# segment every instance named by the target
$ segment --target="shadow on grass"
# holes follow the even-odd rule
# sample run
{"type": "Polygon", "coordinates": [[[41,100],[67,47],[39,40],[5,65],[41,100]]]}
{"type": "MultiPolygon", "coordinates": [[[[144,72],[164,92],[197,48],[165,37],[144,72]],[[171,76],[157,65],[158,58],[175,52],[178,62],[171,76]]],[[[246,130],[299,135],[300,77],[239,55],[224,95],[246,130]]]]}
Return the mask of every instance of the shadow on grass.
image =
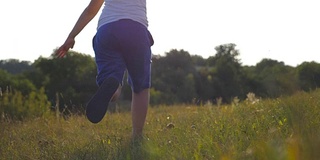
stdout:
{"type": "Polygon", "coordinates": [[[94,160],[104,160],[108,159],[113,160],[115,159],[120,160],[124,159],[125,160],[134,160],[155,159],[159,159],[159,157],[154,153],[150,147],[150,143],[149,143],[142,141],[137,142],[133,142],[129,139],[123,139],[118,137],[114,137],[112,138],[108,137],[107,139],[103,139],[98,141],[96,140],[90,142],[86,145],[81,147],[77,147],[71,155],[66,159],[71,159],[94,160]]]}

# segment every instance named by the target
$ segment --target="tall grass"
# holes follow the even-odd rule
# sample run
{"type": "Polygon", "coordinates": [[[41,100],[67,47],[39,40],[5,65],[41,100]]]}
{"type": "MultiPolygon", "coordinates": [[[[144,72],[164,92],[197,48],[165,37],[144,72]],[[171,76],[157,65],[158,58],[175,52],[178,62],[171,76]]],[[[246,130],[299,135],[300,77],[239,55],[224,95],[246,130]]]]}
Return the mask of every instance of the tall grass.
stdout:
{"type": "Polygon", "coordinates": [[[108,114],[101,123],[95,125],[91,124],[82,116],[72,116],[66,120],[53,117],[33,119],[21,122],[1,122],[0,138],[0,159],[197,159],[277,159],[281,160],[292,159],[317,159],[320,155],[319,151],[320,145],[320,90],[310,93],[301,92],[289,97],[282,97],[278,99],[267,99],[254,103],[250,101],[237,102],[232,105],[222,105],[218,107],[214,105],[199,106],[183,105],[151,107],[149,111],[145,127],[145,138],[139,143],[131,142],[131,118],[129,112],[108,114]]]}

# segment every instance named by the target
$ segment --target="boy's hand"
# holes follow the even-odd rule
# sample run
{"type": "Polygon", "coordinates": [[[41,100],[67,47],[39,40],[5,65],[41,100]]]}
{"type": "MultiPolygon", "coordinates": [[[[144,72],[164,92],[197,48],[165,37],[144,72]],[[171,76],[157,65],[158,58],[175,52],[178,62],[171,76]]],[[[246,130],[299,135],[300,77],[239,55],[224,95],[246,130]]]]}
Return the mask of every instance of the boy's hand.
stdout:
{"type": "Polygon", "coordinates": [[[59,48],[56,52],[55,54],[56,54],[58,58],[60,58],[64,57],[70,48],[74,48],[73,47],[75,43],[75,40],[72,38],[68,38],[62,46],[60,47],[59,48]]]}

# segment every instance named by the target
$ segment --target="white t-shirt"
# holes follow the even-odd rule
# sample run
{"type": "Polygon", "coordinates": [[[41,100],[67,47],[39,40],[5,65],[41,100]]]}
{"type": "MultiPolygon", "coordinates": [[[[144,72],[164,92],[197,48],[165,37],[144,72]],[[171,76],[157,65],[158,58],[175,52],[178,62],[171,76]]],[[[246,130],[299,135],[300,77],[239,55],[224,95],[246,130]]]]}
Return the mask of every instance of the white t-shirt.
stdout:
{"type": "Polygon", "coordinates": [[[116,21],[122,19],[130,19],[138,22],[142,24],[147,27],[148,27],[148,23],[146,11],[146,0],[105,0],[105,5],[100,16],[98,24],[98,28],[105,24],[116,21]]]}

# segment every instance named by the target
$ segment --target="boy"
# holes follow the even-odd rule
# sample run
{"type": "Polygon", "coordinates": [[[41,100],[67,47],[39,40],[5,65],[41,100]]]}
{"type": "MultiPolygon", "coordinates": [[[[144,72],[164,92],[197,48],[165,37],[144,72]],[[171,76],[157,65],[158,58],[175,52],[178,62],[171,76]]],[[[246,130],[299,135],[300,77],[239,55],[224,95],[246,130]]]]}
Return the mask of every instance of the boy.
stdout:
{"type": "Polygon", "coordinates": [[[151,47],[153,44],[153,39],[147,28],[148,24],[146,13],[146,0],[91,0],[89,4],[82,13],[63,45],[55,52],[58,57],[63,57],[69,49],[74,47],[75,42],[75,38],[81,31],[96,15],[104,2],[105,4],[99,19],[97,32],[93,39],[93,48],[95,52],[95,59],[98,73],[97,78],[98,90],[87,104],[86,113],[88,119],[93,123],[97,123],[101,121],[106,113],[109,101],[116,99],[119,96],[122,84],[123,75],[126,70],[128,71],[128,81],[132,89],[132,100],[131,104],[132,120],[132,133],[133,137],[141,137],[149,103],[149,89],[151,85],[151,47]]]}

